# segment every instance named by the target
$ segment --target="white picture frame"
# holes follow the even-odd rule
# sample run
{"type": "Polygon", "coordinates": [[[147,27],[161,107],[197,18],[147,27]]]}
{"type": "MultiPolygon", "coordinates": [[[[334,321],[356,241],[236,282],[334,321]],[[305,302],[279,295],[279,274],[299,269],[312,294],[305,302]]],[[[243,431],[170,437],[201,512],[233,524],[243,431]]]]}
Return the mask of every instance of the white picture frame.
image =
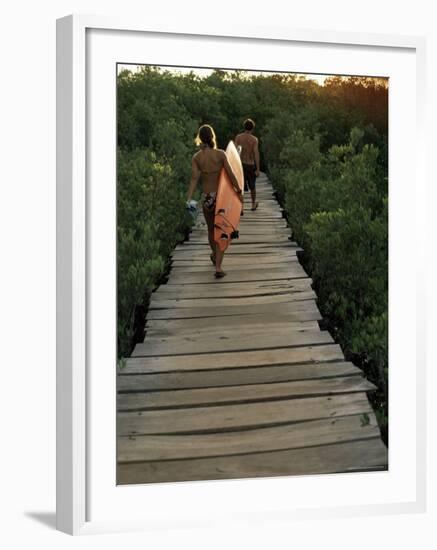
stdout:
{"type": "MultiPolygon", "coordinates": [[[[367,55],[381,50],[414,57],[415,72],[413,86],[416,99],[410,121],[414,126],[416,156],[411,170],[414,175],[416,204],[414,234],[424,230],[419,213],[425,209],[425,181],[423,92],[425,88],[425,39],[421,37],[347,33],[256,27],[233,27],[224,31],[211,25],[203,28],[202,33],[188,25],[182,27],[85,15],[72,15],[57,21],[57,459],[57,528],[71,535],[112,530],[145,529],[165,525],[208,525],[208,510],[204,517],[199,517],[189,496],[204,497],[211,491],[216,494],[219,504],[224,492],[249,496],[254,489],[254,481],[198,482],[191,484],[162,484],[149,490],[148,497],[154,498],[154,516],[146,518],[146,510],[129,518],[113,516],[115,508],[90,516],[90,488],[93,482],[92,434],[96,433],[89,422],[98,422],[96,415],[90,414],[96,397],[91,388],[94,336],[90,328],[95,311],[91,304],[93,290],[90,251],[95,250],[90,242],[90,230],[93,222],[92,191],[89,187],[90,178],[94,177],[87,158],[90,154],[87,130],[87,119],[93,106],[89,86],[92,63],[88,56],[102,46],[91,38],[93,30],[106,34],[106,40],[113,40],[116,33],[137,41],[148,36],[158,40],[222,40],[245,46],[257,44],[257,48],[296,45],[335,49],[359,48],[367,55]],[[187,503],[183,514],[178,517],[172,512],[165,514],[162,501],[177,493],[187,503]]],[[[246,511],[245,517],[253,520],[262,514],[269,519],[329,517],[333,516],[425,511],[426,500],[426,474],[425,331],[425,307],[423,290],[418,285],[409,306],[416,314],[414,324],[415,343],[408,353],[414,353],[415,367],[415,400],[414,421],[406,429],[415,442],[414,449],[410,449],[409,472],[412,484],[404,490],[408,497],[399,498],[394,494],[386,501],[328,505],[322,503],[318,508],[280,503],[272,509],[255,508],[246,511]]],[[[422,250],[416,255],[415,278],[423,281],[426,266],[422,250]]],[[[269,495],[275,494],[282,478],[257,485],[257,490],[269,495]]],[[[165,64],[177,54],[169,48],[154,64],[165,64]]],[[[118,62],[146,62],[140,53],[136,59],[119,57],[118,62]]],[[[131,490],[146,491],[144,486],[124,489],[124,499],[131,490]]],[[[113,216],[115,202],[111,202],[107,217],[113,216]]],[[[313,476],[312,485],[323,482],[322,477],[313,476]]],[[[306,70],[304,66],[299,72],[324,72],[324,70],[306,70]]],[[[404,203],[400,200],[395,205],[399,210],[404,203]]],[[[128,49],[120,49],[120,55],[125,56],[128,49]]],[[[397,121],[390,119],[390,131],[397,121]]],[[[295,480],[304,485],[309,479],[295,480]]],[[[391,149],[390,158],[399,153],[391,149]]],[[[336,483],[331,475],[330,487],[336,483]]]]}

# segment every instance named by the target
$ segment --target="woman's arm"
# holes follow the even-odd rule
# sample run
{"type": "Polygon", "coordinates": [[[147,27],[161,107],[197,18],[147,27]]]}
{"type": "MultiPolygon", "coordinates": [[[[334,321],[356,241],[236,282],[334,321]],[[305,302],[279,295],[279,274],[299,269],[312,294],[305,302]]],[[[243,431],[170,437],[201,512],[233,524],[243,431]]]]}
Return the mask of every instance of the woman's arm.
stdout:
{"type": "Polygon", "coordinates": [[[195,190],[197,186],[199,178],[201,173],[196,161],[196,160],[193,156],[192,163],[192,174],[191,179],[188,190],[187,197],[187,201],[190,201],[195,190]]]}

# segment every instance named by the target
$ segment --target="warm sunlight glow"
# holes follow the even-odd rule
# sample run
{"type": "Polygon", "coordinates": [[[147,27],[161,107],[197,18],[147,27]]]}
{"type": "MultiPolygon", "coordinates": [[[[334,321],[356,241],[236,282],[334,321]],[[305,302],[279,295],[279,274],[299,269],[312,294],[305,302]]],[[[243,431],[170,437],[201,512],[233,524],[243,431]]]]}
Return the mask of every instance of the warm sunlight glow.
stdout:
{"type": "MultiPolygon", "coordinates": [[[[207,68],[169,67],[171,66],[156,66],[161,69],[176,74],[187,74],[192,73],[201,78],[205,78],[212,74],[215,69],[207,68]]],[[[289,73],[294,74],[299,77],[305,79],[316,81],[319,85],[323,85],[326,79],[333,75],[310,74],[304,73],[289,73]]],[[[118,64],[118,71],[119,73],[124,70],[128,70],[134,73],[140,71],[144,65],[126,64],[118,64]]],[[[262,74],[285,74],[283,73],[274,73],[267,71],[239,71],[242,73],[261,75],[262,74]]],[[[230,73],[236,69],[223,69],[230,73]]]]}

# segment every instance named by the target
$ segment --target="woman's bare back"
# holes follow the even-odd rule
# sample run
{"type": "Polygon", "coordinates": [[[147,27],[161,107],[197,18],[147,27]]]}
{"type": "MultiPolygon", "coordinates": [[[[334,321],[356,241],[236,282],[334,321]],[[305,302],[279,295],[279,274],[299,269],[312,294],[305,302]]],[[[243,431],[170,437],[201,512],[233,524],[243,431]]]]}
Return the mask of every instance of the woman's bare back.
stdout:
{"type": "Polygon", "coordinates": [[[193,157],[192,167],[193,173],[193,177],[199,178],[202,185],[202,189],[204,193],[209,193],[217,191],[220,172],[224,165],[226,169],[227,160],[226,153],[220,149],[214,149],[207,147],[202,147],[193,157]]]}

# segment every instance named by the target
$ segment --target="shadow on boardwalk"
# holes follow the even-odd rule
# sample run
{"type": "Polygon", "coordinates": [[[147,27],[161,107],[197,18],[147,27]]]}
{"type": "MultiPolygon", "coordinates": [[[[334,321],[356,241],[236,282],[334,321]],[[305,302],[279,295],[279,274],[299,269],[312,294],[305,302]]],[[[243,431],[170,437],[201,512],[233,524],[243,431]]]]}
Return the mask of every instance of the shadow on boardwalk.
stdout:
{"type": "Polygon", "coordinates": [[[290,231],[272,194],[272,187],[264,175],[256,183],[261,207],[255,212],[246,210],[240,226],[240,239],[234,241],[225,256],[224,268],[229,273],[223,280],[214,280],[205,226],[196,227],[189,241],[175,248],[169,281],[152,295],[147,322],[147,334],[145,342],[137,345],[125,368],[119,373],[117,387],[118,483],[141,483],[377,470],[387,469],[387,450],[380,437],[380,432],[366,393],[375,389],[358,368],[346,361],[340,348],[327,331],[321,331],[318,322],[321,318],[309,278],[297,259],[298,246],[289,240],[290,231]]]}

